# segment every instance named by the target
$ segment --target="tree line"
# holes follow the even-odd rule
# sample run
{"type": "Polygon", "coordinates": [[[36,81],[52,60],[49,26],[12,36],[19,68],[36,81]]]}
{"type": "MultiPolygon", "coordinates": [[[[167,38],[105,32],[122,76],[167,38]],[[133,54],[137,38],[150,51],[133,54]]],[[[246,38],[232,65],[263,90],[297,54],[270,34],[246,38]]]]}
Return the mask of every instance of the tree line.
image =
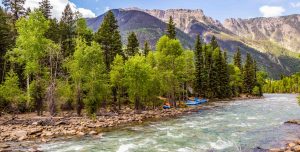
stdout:
{"type": "Polygon", "coordinates": [[[134,32],[129,33],[127,44],[123,47],[117,21],[112,11],[107,12],[98,31],[94,33],[87,27],[86,20],[77,12],[73,12],[69,4],[65,8],[59,21],[51,16],[51,6],[49,0],[42,0],[39,8],[32,11],[23,7],[25,0],[2,0],[6,9],[0,8],[0,35],[1,39],[0,44],[0,79],[0,108],[9,112],[22,112],[35,111],[39,115],[43,115],[43,111],[48,110],[53,117],[61,110],[75,110],[80,117],[83,109],[88,115],[96,115],[100,108],[109,109],[117,112],[124,106],[130,106],[138,111],[162,106],[163,101],[158,97],[163,97],[172,103],[172,107],[177,107],[178,101],[184,101],[190,96],[195,96],[220,99],[236,97],[244,93],[248,95],[262,95],[263,80],[255,62],[248,53],[244,64],[242,58],[240,51],[236,52],[233,64],[228,63],[227,52],[221,50],[214,35],[209,43],[204,43],[199,35],[196,40],[194,50],[185,50],[176,36],[176,28],[171,16],[164,36],[159,39],[154,51],[146,40],[144,48],[140,47],[139,40],[134,32]]]}
{"type": "Polygon", "coordinates": [[[296,73],[296,74],[289,76],[281,76],[281,79],[279,80],[274,80],[270,79],[266,80],[266,84],[264,86],[264,92],[269,93],[299,93],[300,91],[300,73],[296,73]]]}

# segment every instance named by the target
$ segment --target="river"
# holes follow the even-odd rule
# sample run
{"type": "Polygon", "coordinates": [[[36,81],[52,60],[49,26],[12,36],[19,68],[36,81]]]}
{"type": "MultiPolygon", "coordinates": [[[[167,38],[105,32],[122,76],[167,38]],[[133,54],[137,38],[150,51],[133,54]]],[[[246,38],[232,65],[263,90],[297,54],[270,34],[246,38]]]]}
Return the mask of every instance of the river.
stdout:
{"type": "Polygon", "coordinates": [[[128,151],[137,152],[161,152],[159,151],[173,152],[224,151],[228,152],[243,151],[259,151],[257,147],[268,149],[275,146],[278,147],[283,146],[287,141],[295,139],[300,136],[300,127],[296,125],[290,125],[284,124],[285,121],[293,119],[300,119],[300,107],[297,101],[297,95],[277,94],[264,94],[265,98],[261,99],[241,100],[226,102],[210,103],[214,108],[203,110],[191,115],[165,121],[153,122],[149,122],[143,125],[131,126],[111,131],[104,134],[103,138],[99,139],[94,139],[90,137],[53,142],[41,145],[41,150],[46,151],[68,152],[79,151],[83,151],[124,152],[128,151]]]}

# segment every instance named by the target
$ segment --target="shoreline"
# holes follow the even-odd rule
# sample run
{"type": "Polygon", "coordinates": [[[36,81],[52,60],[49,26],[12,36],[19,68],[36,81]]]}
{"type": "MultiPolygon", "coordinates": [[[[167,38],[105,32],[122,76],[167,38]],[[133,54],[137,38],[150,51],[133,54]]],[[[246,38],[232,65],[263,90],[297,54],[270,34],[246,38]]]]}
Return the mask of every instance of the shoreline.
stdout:
{"type": "Polygon", "coordinates": [[[18,115],[16,120],[7,121],[8,115],[0,117],[0,151],[12,151],[16,149],[21,150],[25,148],[25,151],[38,151],[38,144],[58,140],[88,137],[101,138],[104,133],[115,129],[119,129],[123,127],[146,123],[166,120],[181,117],[179,116],[189,115],[197,112],[200,110],[208,110],[219,106],[213,104],[219,101],[228,101],[260,99],[265,97],[251,97],[239,97],[230,99],[218,100],[210,100],[210,102],[196,107],[189,107],[164,110],[160,109],[144,111],[140,114],[136,114],[133,110],[126,109],[122,110],[120,114],[112,114],[105,116],[97,116],[97,118],[93,120],[87,117],[36,117],[34,113],[18,115]]]}

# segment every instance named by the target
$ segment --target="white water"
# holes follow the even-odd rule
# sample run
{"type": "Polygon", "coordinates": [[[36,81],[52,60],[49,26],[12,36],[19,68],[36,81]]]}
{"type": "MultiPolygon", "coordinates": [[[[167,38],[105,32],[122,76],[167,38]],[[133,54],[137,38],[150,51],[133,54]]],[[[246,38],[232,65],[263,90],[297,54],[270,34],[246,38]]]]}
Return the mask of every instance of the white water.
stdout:
{"type": "Polygon", "coordinates": [[[75,139],[67,141],[59,141],[41,145],[43,151],[71,152],[76,151],[93,151],[97,152],[101,151],[124,152],[142,152],[173,151],[184,152],[207,151],[226,151],[230,152],[237,151],[260,151],[255,147],[268,148],[275,146],[282,146],[287,141],[300,137],[300,127],[295,125],[284,125],[285,121],[293,119],[300,119],[300,108],[297,102],[296,95],[267,94],[264,99],[245,100],[241,101],[221,102],[210,104],[217,107],[207,110],[202,110],[195,114],[163,122],[154,122],[143,125],[125,128],[105,133],[104,138],[100,139],[85,138],[83,139],[75,139]]]}

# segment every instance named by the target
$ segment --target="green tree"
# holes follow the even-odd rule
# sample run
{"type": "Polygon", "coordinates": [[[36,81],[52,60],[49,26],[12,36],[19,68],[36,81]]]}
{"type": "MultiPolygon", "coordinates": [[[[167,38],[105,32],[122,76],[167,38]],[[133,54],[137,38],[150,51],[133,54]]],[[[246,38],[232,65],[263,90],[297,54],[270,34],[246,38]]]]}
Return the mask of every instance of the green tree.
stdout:
{"type": "Polygon", "coordinates": [[[106,68],[109,73],[111,64],[112,63],[114,59],[117,54],[122,55],[123,55],[122,48],[121,36],[119,30],[118,32],[118,27],[117,20],[116,20],[112,11],[108,11],[104,18],[102,23],[99,29],[95,35],[95,41],[99,43],[103,52],[104,60],[106,67],[106,68]]]}
{"type": "Polygon", "coordinates": [[[183,53],[183,49],[179,41],[180,40],[171,39],[167,36],[163,36],[157,43],[156,50],[157,48],[157,64],[158,70],[160,74],[162,87],[162,91],[166,94],[168,98],[173,104],[176,108],[176,93],[177,93],[181,83],[179,79],[180,75],[179,72],[183,70],[184,66],[180,66],[184,63],[184,58],[182,58],[183,53]]]}
{"type": "Polygon", "coordinates": [[[210,44],[213,50],[219,47],[217,40],[215,36],[212,36],[210,44]]]}
{"type": "Polygon", "coordinates": [[[9,23],[9,17],[7,13],[0,7],[0,35],[1,39],[0,44],[0,85],[4,80],[4,78],[6,74],[7,69],[7,65],[8,65],[6,58],[5,60],[5,55],[7,51],[11,48],[14,42],[13,39],[12,32],[12,28],[10,24],[9,23]]]}
{"type": "Polygon", "coordinates": [[[252,94],[252,89],[254,88],[255,84],[255,80],[256,74],[254,68],[254,63],[251,55],[248,52],[245,63],[243,70],[243,82],[244,92],[250,94],[252,94]]]}
{"type": "Polygon", "coordinates": [[[127,57],[131,57],[138,53],[139,53],[139,42],[135,33],[133,32],[131,32],[128,37],[128,40],[126,52],[127,57]]]}
{"type": "Polygon", "coordinates": [[[108,85],[108,76],[106,73],[105,66],[103,61],[103,57],[100,46],[96,42],[92,42],[91,46],[87,45],[85,41],[80,37],[76,39],[76,48],[74,54],[71,59],[67,62],[66,67],[68,67],[69,72],[73,82],[74,82],[74,88],[76,104],[77,114],[80,115],[84,105],[87,109],[88,114],[92,115],[96,113],[101,102],[107,96],[109,88],[108,85]],[[83,95],[86,94],[86,96],[83,95]]]}
{"type": "Polygon", "coordinates": [[[176,39],[176,28],[175,24],[173,20],[173,18],[174,17],[170,16],[169,21],[167,27],[167,36],[171,39],[176,39]]]}
{"type": "Polygon", "coordinates": [[[18,19],[24,15],[25,15],[26,11],[24,7],[25,1],[27,0],[3,0],[2,3],[9,12],[11,12],[13,21],[15,21],[12,23],[15,23],[18,19]]]}
{"type": "Polygon", "coordinates": [[[150,87],[152,81],[151,80],[153,72],[151,66],[146,61],[144,56],[136,55],[133,57],[128,59],[128,60],[125,64],[125,68],[124,72],[125,76],[124,81],[125,79],[125,85],[127,86],[128,90],[129,97],[134,104],[137,111],[139,111],[143,104],[142,103],[142,99],[143,99],[148,96],[149,91],[149,85],[150,87]]]}
{"type": "Polygon", "coordinates": [[[93,31],[88,27],[85,19],[83,18],[81,18],[77,20],[76,25],[76,33],[77,37],[81,37],[85,39],[86,42],[90,45],[93,39],[93,31]]]}
{"type": "MultiPolygon", "coordinates": [[[[19,35],[16,42],[16,47],[10,54],[10,59],[12,62],[16,62],[24,65],[25,69],[24,73],[27,78],[27,100],[28,100],[27,104],[29,104],[30,98],[30,77],[34,77],[36,84],[41,85],[41,81],[44,69],[44,65],[43,59],[46,57],[47,53],[46,51],[52,46],[51,41],[45,37],[45,33],[49,27],[49,21],[45,19],[41,12],[37,11],[30,14],[28,18],[23,18],[17,21],[17,28],[19,35]]],[[[41,114],[40,111],[42,109],[37,109],[39,115],[41,114]]],[[[41,100],[36,99],[35,101],[41,103],[41,100]]],[[[39,88],[43,88],[40,86],[36,87],[39,88]]]]}
{"type": "Polygon", "coordinates": [[[197,35],[195,45],[195,72],[195,86],[197,94],[203,96],[204,94],[203,90],[205,89],[203,83],[203,71],[204,65],[203,50],[200,38],[200,35],[197,35]]]}
{"type": "Polygon", "coordinates": [[[117,55],[114,60],[111,67],[110,76],[110,81],[112,86],[115,90],[116,91],[112,91],[116,93],[114,96],[114,103],[113,103],[115,106],[117,101],[118,103],[118,109],[121,110],[121,96],[123,95],[124,85],[124,67],[125,65],[123,57],[119,55],[117,55]]]}
{"type": "Polygon", "coordinates": [[[43,14],[46,19],[50,19],[51,17],[51,9],[53,9],[53,5],[52,7],[49,0],[41,0],[43,1],[39,2],[40,7],[39,5],[40,12],[41,10],[43,14]]]}
{"type": "Polygon", "coordinates": [[[240,48],[238,46],[236,53],[234,55],[234,59],[233,57],[234,61],[234,65],[237,66],[241,71],[242,69],[242,60],[240,48]]]}
{"type": "Polygon", "coordinates": [[[66,57],[72,55],[74,51],[75,44],[74,40],[75,36],[75,23],[76,23],[74,14],[71,8],[70,4],[67,4],[62,14],[62,16],[60,22],[60,27],[61,39],[60,37],[61,42],[61,46],[64,57],[66,57]]]}
{"type": "Polygon", "coordinates": [[[1,85],[0,86],[0,97],[1,97],[5,100],[9,102],[14,108],[13,110],[21,110],[16,108],[18,108],[22,105],[24,105],[24,101],[26,101],[25,94],[19,87],[19,80],[17,75],[11,69],[11,71],[7,73],[4,83],[1,85]]]}
{"type": "Polygon", "coordinates": [[[56,18],[52,19],[49,19],[50,23],[49,28],[45,34],[46,38],[49,39],[58,44],[60,43],[61,35],[60,26],[56,18]]]}
{"type": "Polygon", "coordinates": [[[150,45],[149,47],[149,42],[147,41],[145,41],[144,46],[144,51],[143,49],[144,56],[147,56],[151,50],[150,45]]]}

